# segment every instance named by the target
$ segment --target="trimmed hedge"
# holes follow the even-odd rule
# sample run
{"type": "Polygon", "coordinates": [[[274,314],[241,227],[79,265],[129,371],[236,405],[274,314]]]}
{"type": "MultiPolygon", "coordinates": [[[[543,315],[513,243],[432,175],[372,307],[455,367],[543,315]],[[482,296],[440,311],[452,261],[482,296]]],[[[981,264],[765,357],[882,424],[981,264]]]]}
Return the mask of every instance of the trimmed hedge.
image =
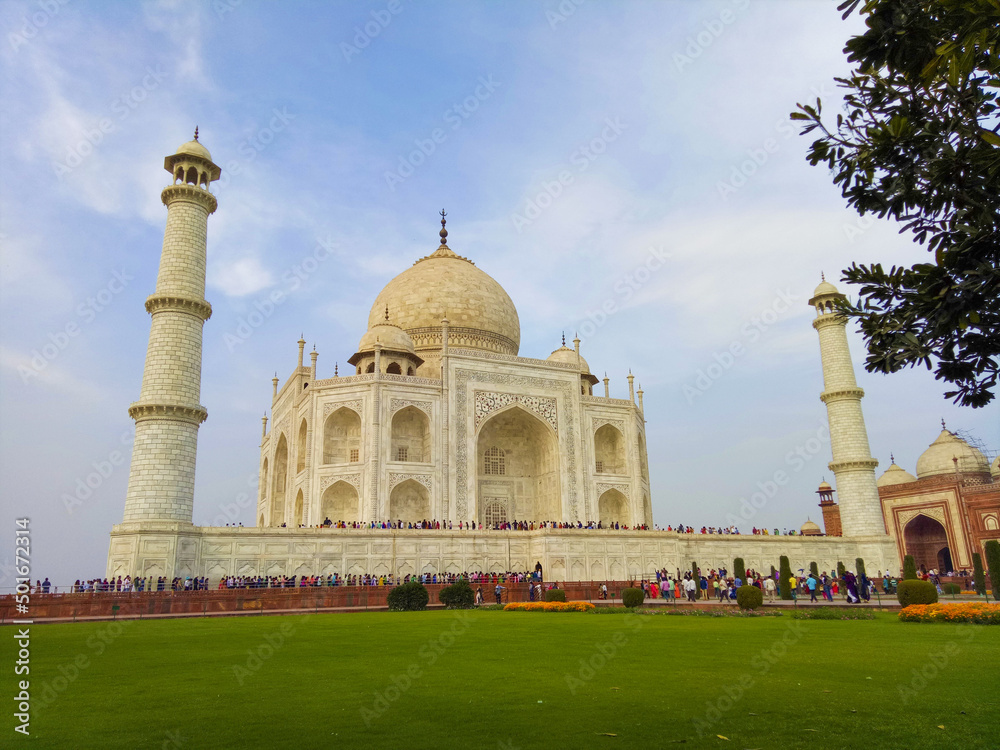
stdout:
{"type": "Polygon", "coordinates": [[[915,561],[912,555],[907,555],[904,557],[903,568],[903,580],[917,580],[916,568],[915,561]]]}
{"type": "Polygon", "coordinates": [[[439,598],[440,602],[450,608],[468,608],[473,606],[475,601],[475,593],[468,582],[463,578],[448,586],[441,589],[439,593],[439,598]]]}
{"type": "Polygon", "coordinates": [[[789,581],[792,575],[788,556],[781,555],[779,564],[780,574],[779,584],[780,596],[781,600],[793,600],[793,595],[790,586],[789,581]]]}
{"type": "Polygon", "coordinates": [[[746,571],[744,559],[741,557],[734,558],[734,576],[744,581],[746,580],[746,571]]]}
{"type": "Polygon", "coordinates": [[[813,560],[810,564],[810,573],[818,580],[820,579],[818,564],[813,560]]]}
{"type": "Polygon", "coordinates": [[[752,610],[763,606],[763,592],[755,586],[749,585],[743,585],[737,591],[737,603],[741,610],[752,610]]]}
{"type": "Polygon", "coordinates": [[[977,552],[972,555],[974,570],[973,576],[974,584],[974,589],[977,594],[981,596],[985,596],[986,588],[984,569],[982,563],[982,559],[980,554],[977,552]]]}
{"type": "Polygon", "coordinates": [[[387,599],[389,611],[417,611],[425,609],[429,601],[429,594],[424,585],[415,580],[395,587],[389,593],[387,599]]]}
{"type": "Polygon", "coordinates": [[[986,559],[986,566],[989,571],[994,599],[997,599],[1000,594],[1000,543],[996,540],[990,540],[985,543],[984,548],[986,559]]]}
{"type": "Polygon", "coordinates": [[[953,583],[942,583],[942,589],[944,594],[951,595],[956,595],[961,594],[962,588],[959,584],[953,583]]]}
{"type": "Polygon", "coordinates": [[[634,608],[642,605],[645,598],[645,592],[640,588],[628,588],[623,590],[621,595],[624,606],[628,608],[634,608]]]}
{"type": "Polygon", "coordinates": [[[566,602],[566,592],[562,589],[553,589],[544,591],[544,602],[566,602]]]}
{"type": "Polygon", "coordinates": [[[931,581],[917,580],[907,580],[899,581],[897,589],[897,598],[901,605],[904,607],[914,604],[932,604],[938,602],[938,594],[935,586],[931,581]]]}
{"type": "Polygon", "coordinates": [[[837,561],[837,578],[843,581],[846,570],[844,565],[841,561],[837,561]]]}

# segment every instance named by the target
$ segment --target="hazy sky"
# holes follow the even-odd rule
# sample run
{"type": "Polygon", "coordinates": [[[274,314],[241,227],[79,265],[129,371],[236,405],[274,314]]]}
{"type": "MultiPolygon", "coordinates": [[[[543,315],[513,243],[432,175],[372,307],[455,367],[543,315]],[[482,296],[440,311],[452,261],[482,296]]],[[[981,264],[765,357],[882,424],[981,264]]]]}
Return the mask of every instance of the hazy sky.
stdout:
{"type": "MultiPolygon", "coordinates": [[[[355,351],[375,296],[388,280],[437,247],[438,210],[449,210],[449,244],[504,285],[520,312],[522,356],[543,357],[580,330],[585,358],[625,398],[630,367],[644,390],[654,516],[658,524],[720,525],[739,514],[744,499],[784,471],[790,478],[744,526],[795,527],[820,516],[814,489],[829,472],[818,345],[807,301],[823,270],[831,281],[853,260],[913,264],[928,256],[889,223],[861,220],[847,209],[825,170],[804,162],[809,137],[799,137],[786,118],[797,102],[821,96],[830,112],[837,109],[833,78],[846,72],[842,43],[861,26],[841,19],[834,2],[783,0],[715,2],[439,2],[271,3],[231,0],[128,3],[47,0],[0,4],[2,319],[2,579],[9,576],[15,517],[31,518],[34,576],[61,581],[104,574],[110,526],[122,519],[132,439],[127,405],[138,397],[149,327],[143,301],[154,289],[166,213],[158,193],[170,181],[162,162],[198,127],[224,178],[213,186],[220,207],[209,223],[208,298],[215,311],[205,327],[202,399],[210,414],[200,433],[194,521],[208,524],[256,483],[261,417],[270,408],[271,376],[291,373],[300,332],[319,350],[319,376],[327,377],[355,351]],[[240,325],[274,289],[287,298],[249,332],[240,325]],[[310,274],[302,264],[322,245],[334,249],[310,274]]],[[[946,418],[950,429],[968,429],[994,450],[1000,445],[998,409],[962,410],[943,399],[944,387],[923,369],[886,377],[863,372],[862,341],[850,334],[874,457],[911,470],[946,418]]],[[[254,523],[252,502],[237,520],[254,523]]]]}

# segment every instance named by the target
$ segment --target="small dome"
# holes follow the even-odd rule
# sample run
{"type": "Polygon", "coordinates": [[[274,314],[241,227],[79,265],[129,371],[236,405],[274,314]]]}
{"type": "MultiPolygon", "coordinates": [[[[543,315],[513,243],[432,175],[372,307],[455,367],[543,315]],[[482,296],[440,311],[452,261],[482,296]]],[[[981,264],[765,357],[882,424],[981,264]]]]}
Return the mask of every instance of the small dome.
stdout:
{"type": "MultiPolygon", "coordinates": [[[[554,351],[547,357],[547,361],[569,364],[576,366],[578,362],[578,356],[575,350],[563,345],[554,351]]],[[[590,373],[589,365],[583,357],[579,355],[579,363],[583,373],[590,373]]]]}
{"type": "Polygon", "coordinates": [[[877,487],[883,487],[912,482],[917,481],[917,478],[897,465],[893,462],[877,481],[877,487]]]}
{"type": "Polygon", "coordinates": [[[822,481],[817,490],[821,492],[829,491],[833,490],[832,486],[826,481],[822,481]]]}
{"type": "Polygon", "coordinates": [[[193,140],[181,145],[176,151],[176,155],[193,155],[211,161],[212,159],[210,152],[198,140],[193,140]]]}
{"type": "Polygon", "coordinates": [[[801,526],[800,533],[803,535],[822,535],[822,529],[814,522],[808,520],[801,526]]]}
{"type": "Polygon", "coordinates": [[[399,352],[414,353],[414,345],[410,336],[397,325],[384,321],[371,327],[362,337],[358,346],[358,352],[370,352],[374,350],[376,342],[380,343],[384,349],[399,352]]]}
{"type": "Polygon", "coordinates": [[[951,476],[957,472],[963,474],[990,474],[989,462],[981,452],[945,428],[937,438],[919,458],[916,465],[917,477],[921,479],[934,476],[951,476]],[[958,458],[957,465],[954,459],[958,458]]]}
{"type": "Polygon", "coordinates": [[[990,472],[994,482],[1000,482],[1000,455],[993,460],[990,468],[990,472]]]}
{"type": "Polygon", "coordinates": [[[836,287],[824,279],[816,288],[812,296],[817,297],[823,295],[840,294],[836,287]]]}

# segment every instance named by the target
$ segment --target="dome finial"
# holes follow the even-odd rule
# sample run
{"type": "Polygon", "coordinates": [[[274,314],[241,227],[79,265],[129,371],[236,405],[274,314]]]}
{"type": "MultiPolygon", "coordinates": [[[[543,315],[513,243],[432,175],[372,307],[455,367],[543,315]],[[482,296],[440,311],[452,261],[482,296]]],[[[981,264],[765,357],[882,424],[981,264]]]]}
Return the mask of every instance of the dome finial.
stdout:
{"type": "Polygon", "coordinates": [[[946,424],[944,418],[942,418],[941,421],[942,428],[946,430],[946,424]]]}
{"type": "Polygon", "coordinates": [[[565,338],[565,333],[563,330],[562,335],[562,345],[564,348],[566,343],[565,338]]]}
{"type": "Polygon", "coordinates": [[[821,273],[821,281],[825,281],[825,274],[822,270],[821,273]]]}
{"type": "Polygon", "coordinates": [[[890,459],[892,464],[896,463],[895,462],[893,453],[890,453],[890,459]]]}
{"type": "Polygon", "coordinates": [[[196,126],[194,134],[194,140],[198,142],[199,134],[199,129],[197,125],[196,126]]]}
{"type": "Polygon", "coordinates": [[[445,246],[447,245],[447,239],[448,233],[446,229],[446,218],[447,214],[443,208],[440,213],[441,219],[441,224],[442,228],[439,233],[441,240],[441,244],[445,246]]]}

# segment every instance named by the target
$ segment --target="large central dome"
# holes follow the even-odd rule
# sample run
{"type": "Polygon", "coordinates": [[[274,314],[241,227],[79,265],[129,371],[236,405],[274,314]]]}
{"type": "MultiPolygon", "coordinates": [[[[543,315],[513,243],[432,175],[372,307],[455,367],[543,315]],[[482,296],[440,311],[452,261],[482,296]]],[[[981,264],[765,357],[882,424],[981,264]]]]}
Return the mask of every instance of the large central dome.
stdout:
{"type": "Polygon", "coordinates": [[[387,308],[391,322],[404,330],[411,337],[418,352],[440,350],[442,343],[442,318],[449,319],[449,346],[518,355],[520,339],[519,317],[512,301],[501,285],[466,258],[457,255],[447,245],[447,230],[441,229],[442,243],[434,253],[421,259],[386,285],[375,300],[369,316],[369,329],[383,322],[387,308]]]}

